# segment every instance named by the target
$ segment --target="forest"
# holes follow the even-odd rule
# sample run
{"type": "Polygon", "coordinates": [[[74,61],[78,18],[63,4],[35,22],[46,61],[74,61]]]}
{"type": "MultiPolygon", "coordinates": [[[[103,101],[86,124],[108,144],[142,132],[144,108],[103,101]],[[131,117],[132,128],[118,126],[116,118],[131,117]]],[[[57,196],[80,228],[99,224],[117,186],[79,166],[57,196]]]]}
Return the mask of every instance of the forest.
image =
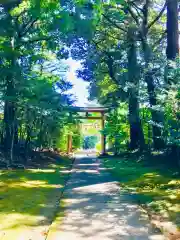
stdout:
{"type": "Polygon", "coordinates": [[[81,63],[81,68],[76,71],[77,78],[89,83],[89,101],[97,101],[99,105],[111,109],[106,115],[105,127],[100,133],[105,134],[110,155],[103,159],[105,167],[111,169],[121,185],[130,191],[138,203],[150,210],[163,214],[175,223],[180,225],[179,210],[180,125],[180,82],[179,39],[179,0],[0,0],[0,187],[0,210],[0,238],[3,231],[13,235],[4,239],[16,239],[14,234],[26,221],[26,226],[49,226],[57,212],[58,205],[72,165],[72,159],[66,156],[68,136],[72,135],[72,150],[79,149],[83,144],[85,148],[94,147],[93,136],[82,139],[81,124],[78,113],[69,111],[76,102],[75,96],[69,92],[73,87],[71,79],[67,79],[68,66],[65,60],[72,59],[81,63]],[[40,165],[31,165],[34,158],[39,159],[40,165]],[[47,154],[40,154],[48,150],[47,154]]]}
{"type": "Polygon", "coordinates": [[[106,126],[104,131],[109,140],[113,143],[117,154],[125,147],[131,150],[139,149],[141,151],[164,151],[168,154],[173,155],[174,164],[178,164],[179,158],[179,131],[180,127],[179,114],[179,63],[178,59],[179,55],[178,1],[111,1],[99,5],[93,6],[87,5],[85,14],[89,13],[89,8],[92,8],[92,14],[96,14],[97,22],[93,24],[94,30],[89,37],[90,30],[85,33],[86,38],[77,39],[73,46],[72,52],[77,58],[84,59],[82,63],[83,69],[78,72],[78,76],[82,77],[86,81],[90,81],[90,99],[98,99],[99,103],[115,107],[108,117],[106,126]],[[78,55],[75,48],[78,42],[82,43],[82,48],[78,49],[78,55]]]}
{"type": "Polygon", "coordinates": [[[59,0],[50,1],[25,0],[21,1],[16,0],[0,1],[0,61],[1,83],[0,87],[1,97],[1,124],[0,128],[1,148],[10,166],[19,154],[25,162],[34,149],[52,148],[65,150],[67,132],[74,134],[74,143],[76,148],[80,143],[80,135],[77,119],[68,113],[68,106],[73,105],[74,99],[67,91],[73,87],[64,74],[68,69],[63,60],[70,58],[81,61],[82,68],[78,70],[77,76],[89,82],[89,95],[90,100],[96,99],[101,104],[105,106],[113,106],[113,111],[108,115],[104,132],[115,150],[116,155],[125,148],[130,151],[137,150],[141,152],[162,151],[173,156],[174,164],[179,164],[180,128],[179,93],[179,31],[178,27],[179,9],[177,0],[139,0],[135,1],[125,0],[100,1],[76,0],[63,1],[59,0]]]}

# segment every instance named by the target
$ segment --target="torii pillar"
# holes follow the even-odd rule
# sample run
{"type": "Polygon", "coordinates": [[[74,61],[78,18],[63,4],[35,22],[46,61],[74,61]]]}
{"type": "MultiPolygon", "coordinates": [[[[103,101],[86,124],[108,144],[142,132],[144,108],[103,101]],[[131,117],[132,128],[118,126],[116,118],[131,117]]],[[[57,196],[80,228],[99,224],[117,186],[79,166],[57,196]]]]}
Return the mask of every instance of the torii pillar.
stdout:
{"type": "MultiPolygon", "coordinates": [[[[104,133],[102,132],[101,135],[101,143],[102,155],[105,155],[106,153],[106,137],[104,133]]],[[[101,122],[101,126],[102,130],[103,131],[105,127],[105,113],[103,112],[101,112],[101,118],[102,116],[101,122]]]]}
{"type": "Polygon", "coordinates": [[[70,154],[72,151],[72,135],[70,134],[68,134],[67,145],[67,154],[70,154]]]}

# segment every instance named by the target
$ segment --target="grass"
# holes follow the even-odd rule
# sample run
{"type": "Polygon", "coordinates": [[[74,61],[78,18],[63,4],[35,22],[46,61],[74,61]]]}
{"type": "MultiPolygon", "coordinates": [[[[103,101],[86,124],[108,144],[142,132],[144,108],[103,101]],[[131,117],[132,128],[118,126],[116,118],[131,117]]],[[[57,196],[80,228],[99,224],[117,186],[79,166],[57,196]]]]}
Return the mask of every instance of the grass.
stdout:
{"type": "Polygon", "coordinates": [[[178,174],[176,171],[168,169],[168,166],[160,165],[155,167],[148,165],[146,161],[142,161],[132,157],[124,158],[126,157],[118,158],[114,158],[104,158],[104,163],[105,165],[119,181],[124,190],[126,190],[130,192],[138,203],[141,204],[150,211],[150,213],[160,216],[161,220],[169,220],[176,224],[180,229],[180,179],[178,174]]]}
{"type": "Polygon", "coordinates": [[[63,188],[68,177],[71,164],[71,160],[67,159],[57,158],[52,160],[42,168],[34,169],[29,168],[24,170],[0,170],[0,239],[20,239],[21,235],[25,237],[21,239],[31,239],[33,231],[33,239],[40,239],[40,237],[34,237],[38,234],[42,236],[47,234],[48,228],[55,216],[60,203],[59,202],[63,188]]]}

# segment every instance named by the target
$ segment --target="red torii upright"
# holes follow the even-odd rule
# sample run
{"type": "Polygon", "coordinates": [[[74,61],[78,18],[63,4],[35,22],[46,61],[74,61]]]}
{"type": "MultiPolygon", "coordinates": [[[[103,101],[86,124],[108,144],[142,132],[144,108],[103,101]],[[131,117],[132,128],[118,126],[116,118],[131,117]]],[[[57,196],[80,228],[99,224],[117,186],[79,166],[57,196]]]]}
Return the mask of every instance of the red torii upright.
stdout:
{"type": "MultiPolygon", "coordinates": [[[[85,114],[85,116],[79,116],[78,119],[86,119],[101,120],[101,126],[102,130],[104,129],[105,125],[105,112],[106,114],[109,110],[110,112],[110,108],[106,107],[69,107],[68,109],[70,113],[73,112],[78,112],[76,113],[84,112],[85,114]],[[100,116],[89,116],[89,113],[99,113],[102,115],[100,116]]],[[[105,155],[106,153],[106,136],[105,136],[102,131],[101,136],[101,143],[102,155],[105,155]]],[[[72,137],[73,136],[69,135],[68,136],[67,152],[68,154],[72,152],[72,137]]]]}

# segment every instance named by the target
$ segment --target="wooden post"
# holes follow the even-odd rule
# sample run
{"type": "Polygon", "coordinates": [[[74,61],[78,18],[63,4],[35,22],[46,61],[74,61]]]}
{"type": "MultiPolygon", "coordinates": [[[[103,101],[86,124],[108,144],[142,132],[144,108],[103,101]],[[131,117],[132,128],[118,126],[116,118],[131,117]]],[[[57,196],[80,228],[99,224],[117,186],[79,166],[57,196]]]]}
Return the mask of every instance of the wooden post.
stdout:
{"type": "MultiPolygon", "coordinates": [[[[106,138],[104,134],[105,133],[101,133],[101,143],[102,155],[105,155],[106,153],[106,138]]],[[[101,113],[102,119],[102,127],[101,125],[102,130],[104,130],[105,124],[105,119],[104,112],[101,113]]]]}
{"type": "Polygon", "coordinates": [[[67,154],[70,154],[72,151],[72,135],[70,134],[68,134],[67,148],[67,154]]]}

